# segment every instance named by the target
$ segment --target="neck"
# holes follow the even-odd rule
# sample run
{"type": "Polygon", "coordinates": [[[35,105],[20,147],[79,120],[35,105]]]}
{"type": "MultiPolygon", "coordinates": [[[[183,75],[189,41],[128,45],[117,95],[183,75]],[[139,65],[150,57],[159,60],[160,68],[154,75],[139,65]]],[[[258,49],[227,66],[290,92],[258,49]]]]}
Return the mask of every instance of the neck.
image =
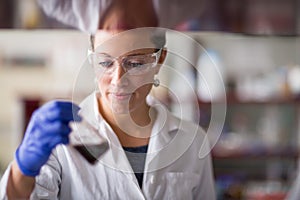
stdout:
{"type": "Polygon", "coordinates": [[[99,108],[99,112],[101,113],[103,117],[108,123],[112,128],[118,137],[120,141],[123,146],[138,146],[148,144],[149,139],[151,132],[153,123],[156,116],[155,111],[151,109],[151,107],[144,102],[140,107],[128,113],[124,114],[119,114],[115,113],[107,106],[103,105],[102,99],[98,99],[99,108]]]}

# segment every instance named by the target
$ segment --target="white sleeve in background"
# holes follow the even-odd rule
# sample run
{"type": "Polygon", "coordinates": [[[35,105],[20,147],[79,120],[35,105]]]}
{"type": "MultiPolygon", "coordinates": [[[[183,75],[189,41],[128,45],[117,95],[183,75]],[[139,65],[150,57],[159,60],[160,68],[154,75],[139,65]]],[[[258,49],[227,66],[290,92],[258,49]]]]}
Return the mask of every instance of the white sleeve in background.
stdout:
{"type": "Polygon", "coordinates": [[[51,17],[65,24],[73,27],[85,32],[93,33],[97,30],[98,26],[99,18],[109,6],[112,0],[90,0],[86,1],[78,0],[37,0],[39,5],[43,10],[47,16],[51,17]]]}
{"type": "MultiPolygon", "coordinates": [[[[73,27],[85,32],[91,33],[95,33],[98,27],[99,20],[114,0],[90,0],[86,1],[78,0],[38,0],[39,4],[47,16],[54,18],[59,21],[65,24],[73,27]]],[[[173,28],[180,23],[184,21],[192,18],[196,18],[202,15],[206,5],[206,0],[153,0],[154,7],[158,16],[159,20],[159,26],[166,28],[173,28]]]]}

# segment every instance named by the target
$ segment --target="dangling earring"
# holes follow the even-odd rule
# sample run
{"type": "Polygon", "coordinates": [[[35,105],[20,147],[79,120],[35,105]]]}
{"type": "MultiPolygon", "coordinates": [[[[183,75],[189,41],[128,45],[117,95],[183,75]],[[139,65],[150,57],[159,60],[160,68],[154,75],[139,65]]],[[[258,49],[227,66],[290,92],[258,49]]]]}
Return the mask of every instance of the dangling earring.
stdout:
{"type": "Polygon", "coordinates": [[[153,84],[156,88],[157,87],[160,85],[160,80],[159,79],[155,77],[154,80],[153,84]]]}

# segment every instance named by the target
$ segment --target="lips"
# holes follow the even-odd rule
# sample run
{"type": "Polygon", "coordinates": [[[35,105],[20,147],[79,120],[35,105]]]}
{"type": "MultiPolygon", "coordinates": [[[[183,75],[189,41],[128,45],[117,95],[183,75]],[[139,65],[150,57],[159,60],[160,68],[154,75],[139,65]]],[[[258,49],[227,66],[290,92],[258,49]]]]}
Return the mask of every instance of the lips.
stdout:
{"type": "Polygon", "coordinates": [[[125,93],[121,92],[123,93],[116,92],[113,92],[109,93],[110,96],[115,99],[120,100],[127,100],[134,94],[132,93],[125,93]]]}

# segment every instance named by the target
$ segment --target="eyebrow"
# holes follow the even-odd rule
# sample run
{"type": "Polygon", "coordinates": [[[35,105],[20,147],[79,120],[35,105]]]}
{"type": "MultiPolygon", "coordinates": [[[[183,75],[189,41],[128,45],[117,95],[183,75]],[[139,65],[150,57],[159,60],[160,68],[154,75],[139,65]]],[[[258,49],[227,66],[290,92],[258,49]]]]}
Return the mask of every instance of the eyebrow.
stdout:
{"type": "Polygon", "coordinates": [[[127,56],[136,56],[141,55],[152,54],[150,53],[135,53],[126,55],[127,56]]]}
{"type": "Polygon", "coordinates": [[[102,52],[98,52],[95,54],[99,54],[107,57],[114,57],[108,54],[109,53],[102,52]]]}

